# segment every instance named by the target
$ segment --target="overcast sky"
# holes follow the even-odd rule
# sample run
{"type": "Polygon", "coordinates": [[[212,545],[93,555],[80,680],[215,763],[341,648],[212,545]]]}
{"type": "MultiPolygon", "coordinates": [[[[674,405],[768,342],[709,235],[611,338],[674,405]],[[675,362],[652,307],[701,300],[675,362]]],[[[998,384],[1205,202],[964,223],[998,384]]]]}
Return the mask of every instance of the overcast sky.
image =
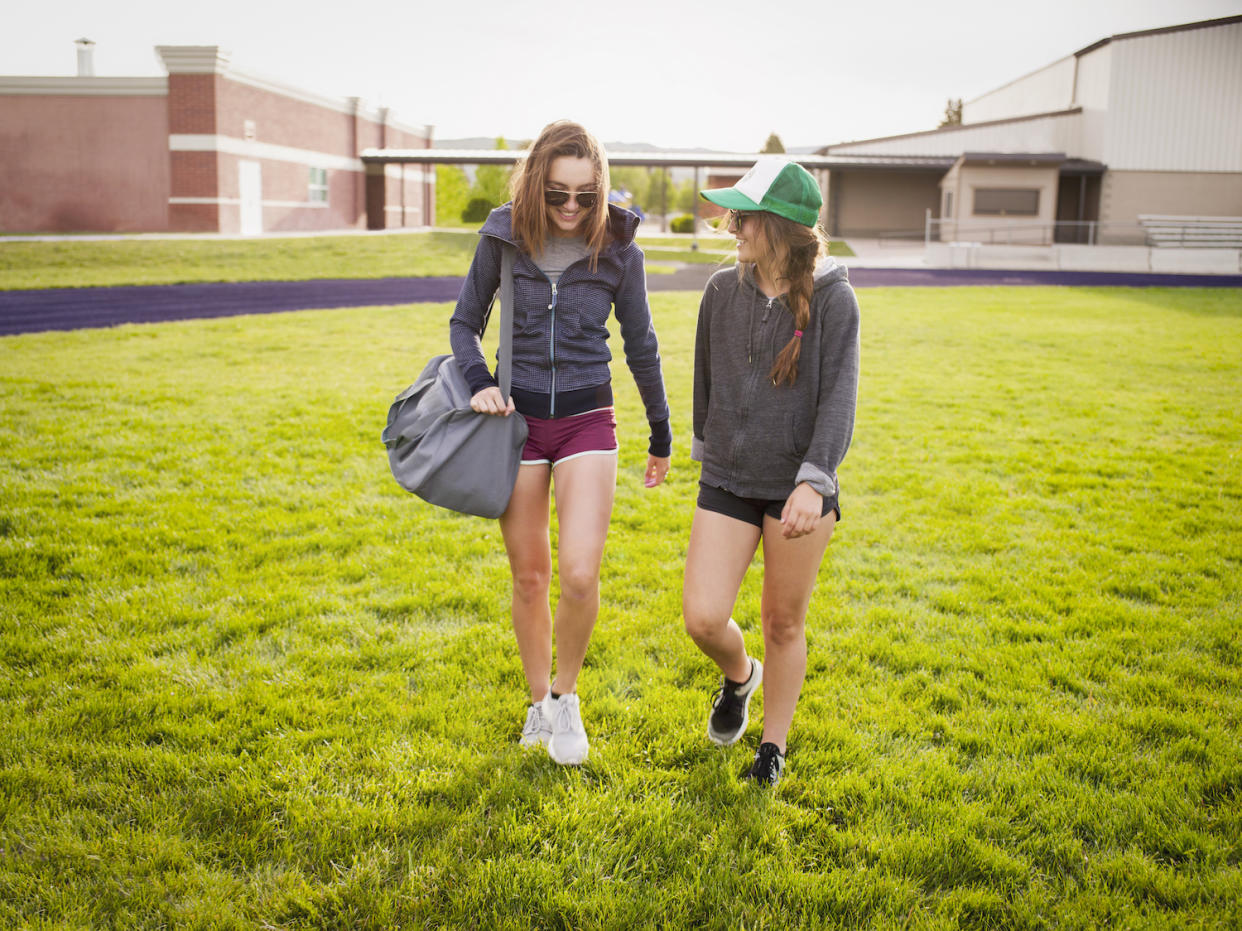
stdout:
{"type": "Polygon", "coordinates": [[[369,0],[355,3],[273,0],[55,0],[10,2],[0,19],[0,75],[69,75],[76,72],[75,38],[93,39],[98,76],[162,76],[155,45],[220,45],[240,70],[334,97],[360,96],[373,105],[390,107],[405,123],[432,124],[436,139],[503,135],[510,139],[529,139],[550,119],[577,118],[605,142],[644,142],[662,146],[754,151],[775,131],[788,147],[812,146],[936,128],[949,97],[969,100],[1113,34],[1242,14],[1242,0],[1051,0],[1021,4],[995,0],[850,0],[624,0],[598,4],[587,0],[369,0]]]}

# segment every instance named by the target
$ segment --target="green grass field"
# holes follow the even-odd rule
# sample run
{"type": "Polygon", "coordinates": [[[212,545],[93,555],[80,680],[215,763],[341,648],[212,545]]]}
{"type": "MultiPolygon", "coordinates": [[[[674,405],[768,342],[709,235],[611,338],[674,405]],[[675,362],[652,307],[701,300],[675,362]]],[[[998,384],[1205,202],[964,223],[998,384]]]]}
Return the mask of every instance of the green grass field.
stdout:
{"type": "MultiPolygon", "coordinates": [[[[841,471],[844,519],[826,557],[809,620],[810,666],[781,787],[769,794],[738,782],[757,740],[760,698],[747,739],[725,751],[708,744],[703,728],[716,673],[680,629],[680,574],[698,474],[687,456],[695,294],[654,297],[678,442],[669,483],[644,490],[645,424],[625,366],[615,368],[623,448],[616,509],[605,560],[602,613],[580,685],[592,757],[578,770],[517,749],[525,689],[507,618],[508,570],[495,523],[436,512],[392,483],[379,437],[388,402],[446,342],[447,305],[324,311],[0,338],[0,928],[576,928],[1232,928],[1242,913],[1242,519],[1242,293],[1236,290],[864,289],[862,385],[855,443],[841,471]]],[[[749,578],[734,614],[758,650],[757,583],[749,578]]]]}
{"type": "MultiPolygon", "coordinates": [[[[333,235],[247,239],[154,239],[136,238],[81,242],[70,238],[54,242],[0,241],[0,290],[267,280],[354,279],[392,277],[464,276],[479,238],[476,230],[442,231],[376,235],[333,235]]],[[[638,238],[646,254],[648,271],[653,274],[669,273],[683,263],[721,263],[732,260],[732,237],[701,236],[695,250],[689,237],[653,236],[638,238]]],[[[845,242],[832,242],[832,255],[853,256],[845,242]]]]}

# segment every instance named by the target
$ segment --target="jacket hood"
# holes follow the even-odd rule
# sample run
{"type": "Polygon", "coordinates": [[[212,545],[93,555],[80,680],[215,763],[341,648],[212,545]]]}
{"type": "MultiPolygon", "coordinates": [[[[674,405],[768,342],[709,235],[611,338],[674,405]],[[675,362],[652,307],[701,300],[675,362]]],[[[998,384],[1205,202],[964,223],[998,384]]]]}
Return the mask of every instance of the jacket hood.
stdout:
{"type": "MultiPolygon", "coordinates": [[[[824,256],[816,266],[813,275],[813,287],[816,291],[841,281],[848,281],[848,273],[846,267],[830,256],[824,256]]],[[[744,280],[753,288],[757,289],[754,278],[753,266],[747,264],[743,272],[744,280]]]]}
{"type": "MultiPolygon", "coordinates": [[[[619,250],[633,242],[640,219],[635,213],[614,204],[608,204],[609,217],[608,222],[611,240],[603,252],[619,250]]],[[[480,235],[489,235],[511,243],[515,243],[512,225],[512,201],[492,210],[480,231],[480,235]]]]}
{"type": "Polygon", "coordinates": [[[847,269],[831,256],[825,256],[817,265],[814,271],[814,289],[817,290],[830,284],[840,281],[848,280],[847,269]]]}

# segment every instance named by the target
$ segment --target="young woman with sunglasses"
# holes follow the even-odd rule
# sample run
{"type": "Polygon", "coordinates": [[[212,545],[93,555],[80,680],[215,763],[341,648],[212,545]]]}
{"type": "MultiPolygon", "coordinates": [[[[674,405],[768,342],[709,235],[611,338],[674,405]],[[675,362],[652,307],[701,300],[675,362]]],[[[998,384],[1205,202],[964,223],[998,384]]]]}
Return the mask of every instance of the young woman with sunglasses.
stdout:
{"type": "Polygon", "coordinates": [[[544,746],[558,764],[581,764],[590,750],[575,689],[598,613],[600,568],[614,498],[618,447],[610,377],[607,320],[615,311],[627,362],[644,403],[650,430],[645,486],[657,487],[668,473],[671,450],[669,415],[656,337],[647,300],[643,252],[633,243],[638,217],[608,202],[609,170],[601,145],[581,125],[563,120],[545,127],[517,168],[511,183],[512,201],[492,211],[486,223],[449,327],[454,354],[473,390],[472,409],[503,417],[519,410],[531,428],[511,502],[499,521],[512,572],[512,620],[531,700],[520,740],[524,747],[544,746]],[[515,244],[512,398],[503,398],[482,353],[480,341],[499,282],[502,245],[515,244]],[[549,531],[551,495],[555,496],[558,521],[557,565],[561,590],[554,617],[549,600],[552,565],[549,531]],[[553,633],[557,650],[556,675],[552,677],[553,633]]]}
{"type": "Polygon", "coordinates": [[[764,158],[733,187],[700,192],[705,199],[729,210],[727,227],[737,239],[737,269],[722,269],[710,279],[701,302],[696,341],[692,457],[702,463],[700,487],[688,548],[683,593],[684,622],[688,634],[721,671],[724,681],[713,697],[707,728],[709,740],[724,747],[737,742],[747,730],[749,703],[761,681],[765,689],[762,739],[746,777],[765,787],[777,784],[783,772],[787,738],[806,671],[805,621],[818,570],[840,513],[836,472],[852,438],[858,378],[859,308],[844,269],[829,257],[817,219],[822,200],[815,178],[795,163],[764,158]],[[744,577],[760,544],[764,555],[760,613],[764,648],[763,663],[748,655],[741,629],[731,616],[744,577]]]}

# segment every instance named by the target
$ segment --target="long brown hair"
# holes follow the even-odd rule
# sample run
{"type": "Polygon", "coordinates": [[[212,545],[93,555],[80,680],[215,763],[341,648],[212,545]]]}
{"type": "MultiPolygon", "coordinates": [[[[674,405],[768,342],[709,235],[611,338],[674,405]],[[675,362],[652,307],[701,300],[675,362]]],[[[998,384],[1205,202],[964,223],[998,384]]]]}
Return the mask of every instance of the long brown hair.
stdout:
{"type": "Polygon", "coordinates": [[[510,181],[512,204],[512,226],[516,239],[530,254],[537,256],[543,252],[550,226],[544,196],[552,161],[563,156],[589,159],[595,168],[594,189],[599,195],[596,205],[587,211],[582,221],[582,230],[591,255],[591,267],[595,267],[599,253],[608,242],[608,219],[607,196],[610,186],[609,168],[602,146],[584,127],[572,121],[560,120],[546,125],[532,144],[524,160],[518,162],[510,181]]]}
{"type": "MultiPolygon", "coordinates": [[[[759,243],[767,257],[762,263],[765,276],[774,287],[787,282],[785,300],[793,316],[795,331],[805,331],[809,322],[814,285],[814,271],[819,260],[828,254],[828,241],[820,226],[808,227],[766,211],[747,213],[757,226],[759,243]]],[[[795,334],[779,353],[769,375],[775,385],[796,382],[802,338],[795,334]]],[[[739,264],[739,275],[744,274],[744,267],[739,264]]]]}

